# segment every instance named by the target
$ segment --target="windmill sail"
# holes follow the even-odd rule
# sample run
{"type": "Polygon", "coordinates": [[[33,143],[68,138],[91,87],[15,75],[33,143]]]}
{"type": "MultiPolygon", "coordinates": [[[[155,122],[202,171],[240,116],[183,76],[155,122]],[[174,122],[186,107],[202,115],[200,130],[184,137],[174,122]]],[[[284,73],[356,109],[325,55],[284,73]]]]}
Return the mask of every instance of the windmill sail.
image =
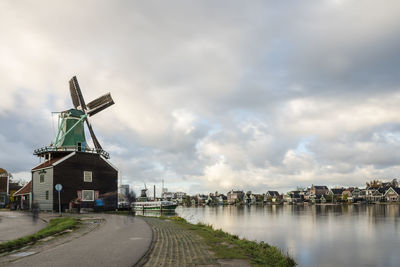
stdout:
{"type": "Polygon", "coordinates": [[[85,110],[86,108],[85,102],[78,82],[76,76],[75,76],[69,81],[70,85],[70,91],[72,100],[74,107],[78,109],[79,106],[81,110],[85,110]]]}
{"type": "Polygon", "coordinates": [[[89,121],[86,118],[86,122],[92,139],[94,145],[96,149],[102,149],[102,148],[94,133],[93,129],[89,121]]]}
{"type": "MultiPolygon", "coordinates": [[[[70,91],[73,104],[76,109],[79,109],[89,116],[92,116],[97,113],[101,111],[114,104],[114,102],[110,94],[110,93],[104,95],[90,102],[86,106],[83,96],[78,82],[76,76],[75,76],[69,81],[70,85],[70,91]]],[[[87,116],[85,119],[87,125],[94,145],[96,149],[102,149],[102,148],[94,133],[93,129],[89,120],[87,116]]]]}
{"type": "Polygon", "coordinates": [[[87,106],[89,109],[87,112],[88,115],[91,116],[101,111],[114,104],[114,102],[109,92],[106,94],[94,100],[87,104],[87,106]]]}

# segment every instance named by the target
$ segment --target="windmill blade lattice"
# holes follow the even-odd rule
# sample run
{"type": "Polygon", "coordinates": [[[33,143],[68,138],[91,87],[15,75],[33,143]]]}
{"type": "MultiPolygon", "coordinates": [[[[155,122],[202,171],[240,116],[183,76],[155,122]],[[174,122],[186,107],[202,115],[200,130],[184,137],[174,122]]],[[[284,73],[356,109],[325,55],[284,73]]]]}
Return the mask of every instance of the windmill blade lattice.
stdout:
{"type": "Polygon", "coordinates": [[[86,123],[88,127],[93,143],[96,149],[102,149],[102,147],[99,142],[95,135],[92,127],[90,123],[86,117],[86,123]]]}
{"type": "Polygon", "coordinates": [[[75,76],[69,81],[70,85],[70,91],[73,104],[77,110],[80,107],[81,110],[86,110],[86,107],[84,99],[78,82],[76,76],[75,76]]]}
{"type": "Polygon", "coordinates": [[[70,91],[73,104],[75,108],[83,111],[86,115],[85,120],[87,125],[94,145],[96,149],[103,149],[96,137],[88,117],[92,116],[114,104],[113,100],[110,93],[108,93],[90,102],[86,106],[76,75],[69,81],[70,87],[70,91]]]}
{"type": "Polygon", "coordinates": [[[91,116],[101,111],[114,104],[114,102],[110,94],[111,93],[108,93],[94,100],[87,104],[87,106],[89,109],[87,112],[88,115],[91,116]]]}

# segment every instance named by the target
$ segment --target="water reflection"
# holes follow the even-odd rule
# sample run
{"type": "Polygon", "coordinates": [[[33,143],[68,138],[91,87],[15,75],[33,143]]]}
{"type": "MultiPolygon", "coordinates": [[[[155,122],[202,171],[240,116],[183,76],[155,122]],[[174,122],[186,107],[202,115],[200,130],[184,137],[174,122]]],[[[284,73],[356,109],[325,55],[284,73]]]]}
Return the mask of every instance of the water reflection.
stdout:
{"type": "Polygon", "coordinates": [[[222,207],[198,207],[190,208],[178,207],[176,212],[182,217],[193,223],[200,222],[208,223],[231,233],[253,240],[263,241],[279,247],[293,255],[300,266],[399,266],[400,258],[399,250],[400,246],[400,205],[269,205],[265,206],[236,207],[232,206],[222,207]]]}

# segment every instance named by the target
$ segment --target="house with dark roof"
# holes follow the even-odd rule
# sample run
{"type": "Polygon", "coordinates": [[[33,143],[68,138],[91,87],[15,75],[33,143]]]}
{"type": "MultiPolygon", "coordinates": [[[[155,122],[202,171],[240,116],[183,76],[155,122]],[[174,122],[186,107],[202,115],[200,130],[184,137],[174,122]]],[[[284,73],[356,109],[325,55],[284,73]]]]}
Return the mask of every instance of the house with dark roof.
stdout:
{"type": "Polygon", "coordinates": [[[342,200],[342,194],[345,189],[343,188],[333,188],[329,190],[328,195],[330,195],[332,197],[332,201],[334,201],[334,202],[342,200]]]}
{"type": "Polygon", "coordinates": [[[227,200],[228,204],[233,204],[237,203],[242,202],[245,194],[243,191],[237,190],[232,190],[227,193],[227,200]]]}
{"type": "Polygon", "coordinates": [[[391,187],[386,191],[384,196],[387,202],[400,202],[400,188],[396,187],[391,187]]]}
{"type": "Polygon", "coordinates": [[[223,194],[219,194],[217,197],[217,201],[218,205],[224,205],[227,201],[227,196],[226,196],[223,194]]]}
{"type": "Polygon", "coordinates": [[[304,201],[304,200],[300,194],[300,191],[289,191],[291,192],[287,192],[284,196],[284,201],[290,204],[295,203],[299,203],[304,201]]]}
{"type": "Polygon", "coordinates": [[[374,186],[370,186],[366,188],[366,200],[370,203],[376,202],[380,202],[383,198],[384,200],[384,195],[386,191],[378,185],[374,186]]]}
{"type": "Polygon", "coordinates": [[[342,199],[346,201],[352,202],[353,200],[353,195],[352,193],[354,189],[353,187],[348,187],[350,188],[346,188],[342,193],[342,199]]]}
{"type": "Polygon", "coordinates": [[[308,194],[313,195],[327,195],[329,191],[328,187],[326,186],[316,186],[312,185],[310,189],[310,193],[308,194]]]}
{"type": "Polygon", "coordinates": [[[280,195],[278,191],[267,191],[265,195],[264,196],[264,202],[270,202],[274,203],[278,200],[280,195]]]}
{"type": "Polygon", "coordinates": [[[339,196],[341,197],[343,192],[345,189],[343,188],[333,188],[329,190],[329,193],[333,196],[339,196]]]}

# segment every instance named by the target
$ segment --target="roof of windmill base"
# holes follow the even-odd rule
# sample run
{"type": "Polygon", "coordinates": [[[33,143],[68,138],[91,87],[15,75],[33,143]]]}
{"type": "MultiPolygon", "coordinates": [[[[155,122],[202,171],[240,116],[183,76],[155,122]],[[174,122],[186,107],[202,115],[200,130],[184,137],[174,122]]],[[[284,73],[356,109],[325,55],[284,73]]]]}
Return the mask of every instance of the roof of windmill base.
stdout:
{"type": "Polygon", "coordinates": [[[64,156],[62,157],[51,158],[51,159],[40,164],[32,169],[32,171],[45,168],[50,167],[54,164],[52,163],[54,163],[63,158],[67,156],[64,156]]]}
{"type": "Polygon", "coordinates": [[[80,154],[84,154],[97,155],[114,169],[118,171],[118,168],[116,167],[106,159],[103,155],[99,154],[83,152],[72,152],[68,154],[60,157],[54,157],[38,165],[31,170],[32,172],[37,170],[54,167],[56,165],[57,165],[65,160],[69,159],[70,158],[79,153],[80,154]]]}

